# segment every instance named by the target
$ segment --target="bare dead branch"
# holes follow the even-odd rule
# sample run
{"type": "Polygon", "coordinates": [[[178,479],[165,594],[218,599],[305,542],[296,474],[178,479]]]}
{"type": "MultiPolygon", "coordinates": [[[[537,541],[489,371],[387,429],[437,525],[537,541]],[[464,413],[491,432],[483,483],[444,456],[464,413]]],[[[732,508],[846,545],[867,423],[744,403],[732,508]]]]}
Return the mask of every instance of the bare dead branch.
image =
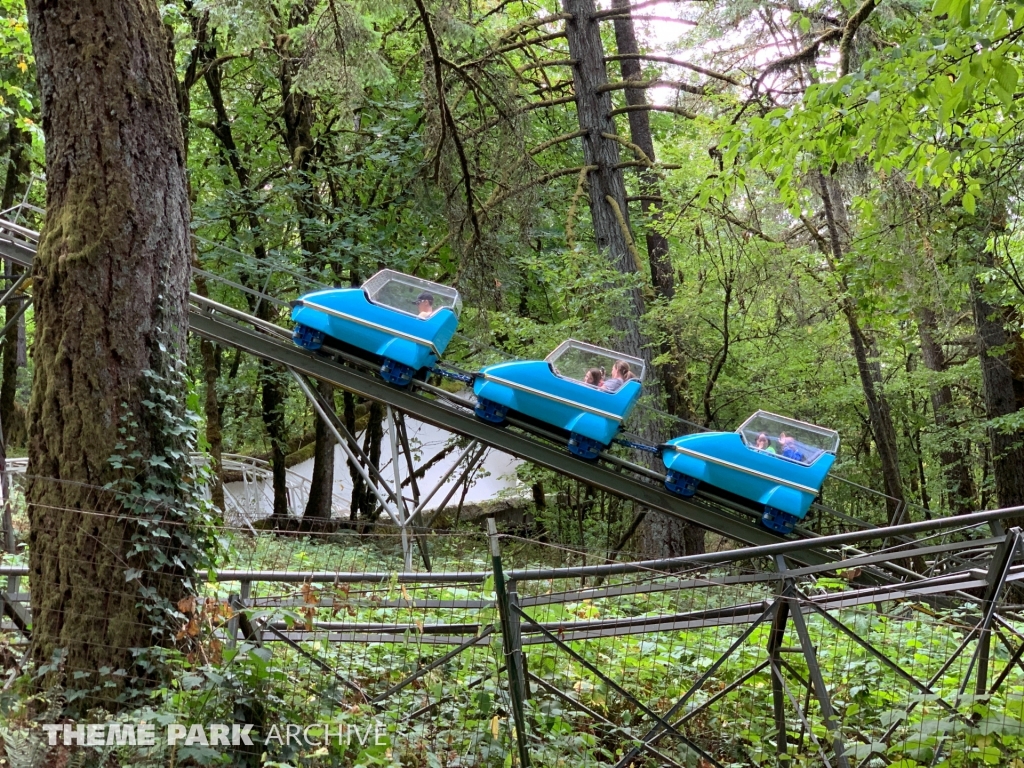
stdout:
{"type": "Polygon", "coordinates": [[[475,238],[480,241],[481,233],[472,191],[472,181],[467,157],[452,114],[446,101],[442,78],[442,59],[436,37],[428,13],[422,0],[415,0],[425,31],[430,50],[442,119],[442,134],[438,146],[439,155],[444,143],[444,125],[449,127],[459,160],[465,189],[467,212],[472,224],[475,238]]]}
{"type": "Polygon", "coordinates": [[[762,73],[754,85],[754,93],[758,92],[765,79],[775,72],[790,68],[811,61],[816,57],[821,46],[828,43],[841,39],[843,32],[843,28],[832,28],[821,34],[804,48],[795,53],[777,60],[769,64],[762,73]]]}
{"type": "Polygon", "coordinates": [[[567,13],[559,13],[527,20],[507,30],[501,35],[500,40],[509,40],[524,32],[528,31],[547,24],[572,18],[572,15],[567,13]]]}
{"type": "Polygon", "coordinates": [[[619,16],[649,7],[661,5],[665,0],[644,0],[646,1],[631,5],[628,9],[620,8],[612,8],[594,13],[591,18],[597,20],[619,16]]]}
{"type": "Polygon", "coordinates": [[[683,116],[690,119],[697,119],[697,114],[683,108],[667,105],[659,105],[647,104],[645,105],[631,105],[611,110],[610,114],[613,116],[634,111],[655,111],[666,112],[683,116]]]}
{"type": "Polygon", "coordinates": [[[602,20],[613,20],[617,18],[625,18],[629,17],[635,20],[644,21],[655,21],[673,23],[677,23],[689,26],[697,26],[698,22],[691,20],[674,17],[643,15],[632,15],[626,12],[619,11],[618,13],[606,17],[602,20]]]}
{"type": "Polygon", "coordinates": [[[557,66],[572,66],[577,62],[572,59],[559,59],[561,60],[547,61],[539,61],[525,65],[516,69],[517,74],[523,74],[529,70],[557,66]]]}
{"type": "Polygon", "coordinates": [[[536,146],[528,150],[528,155],[533,156],[553,146],[573,139],[585,135],[587,131],[579,130],[574,132],[568,133],[555,137],[536,146]]]}
{"type": "Polygon", "coordinates": [[[618,142],[632,151],[640,162],[645,164],[649,167],[653,168],[654,164],[641,147],[623,137],[610,133],[602,133],[602,137],[611,140],[618,142]]]}
{"type": "Polygon", "coordinates": [[[695,86],[684,82],[655,79],[656,80],[634,80],[610,82],[598,87],[597,93],[629,89],[642,89],[658,87],[667,87],[697,95],[706,95],[707,91],[706,86],[695,86]]]}
{"type": "Polygon", "coordinates": [[[605,199],[611,208],[621,231],[626,242],[627,247],[634,261],[634,267],[638,274],[643,274],[643,264],[630,231],[627,223],[622,212],[613,196],[606,194],[605,199]]]}
{"type": "Polygon", "coordinates": [[[576,187],[568,208],[565,228],[567,244],[570,249],[575,248],[575,241],[574,222],[578,206],[579,200],[583,193],[587,175],[590,170],[597,170],[597,166],[585,166],[580,169],[576,187]]]}
{"type": "MultiPolygon", "coordinates": [[[[615,164],[614,169],[634,168],[638,167],[646,169],[652,167],[642,161],[638,160],[636,161],[628,161],[615,164]]],[[[654,167],[659,169],[674,170],[680,169],[684,166],[677,164],[667,164],[657,163],[654,167]]]]}
{"type": "Polygon", "coordinates": [[[732,85],[741,86],[741,82],[730,76],[701,66],[679,60],[671,57],[647,54],[620,54],[604,57],[605,62],[617,61],[627,59],[636,59],[668,64],[685,68],[728,83],[732,85]]]}

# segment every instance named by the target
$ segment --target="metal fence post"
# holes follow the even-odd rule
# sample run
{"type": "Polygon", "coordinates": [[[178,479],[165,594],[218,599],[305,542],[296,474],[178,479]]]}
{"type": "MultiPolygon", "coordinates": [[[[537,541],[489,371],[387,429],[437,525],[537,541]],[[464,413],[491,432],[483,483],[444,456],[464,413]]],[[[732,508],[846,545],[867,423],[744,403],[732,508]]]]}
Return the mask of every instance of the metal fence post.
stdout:
{"type": "Polygon", "coordinates": [[[770,662],[773,702],[773,712],[777,733],[776,750],[778,755],[788,754],[788,736],[786,714],[786,696],[782,674],[781,650],[785,636],[789,610],[789,604],[783,594],[791,584],[791,580],[782,580],[780,593],[774,604],[774,614],[768,640],[767,650],[770,662]]]}
{"type": "Polygon", "coordinates": [[[511,633],[511,661],[516,667],[520,683],[520,695],[523,702],[531,697],[528,669],[526,657],[523,651],[521,636],[521,618],[519,612],[515,609],[519,608],[519,597],[517,589],[517,580],[509,579],[506,585],[506,589],[510,608],[509,614],[511,633]]]}
{"type": "Polygon", "coordinates": [[[229,597],[229,604],[233,610],[233,614],[227,623],[228,647],[232,648],[236,647],[238,631],[240,627],[240,611],[249,607],[248,602],[251,596],[251,590],[252,582],[249,580],[241,580],[240,594],[231,594],[229,597]]]}
{"type": "Polygon", "coordinates": [[[526,730],[524,706],[524,687],[521,663],[522,659],[521,648],[517,649],[519,633],[517,628],[513,628],[512,613],[509,602],[509,595],[505,581],[496,526],[493,518],[487,518],[487,525],[494,580],[494,585],[502,631],[502,640],[509,680],[509,690],[516,732],[516,741],[520,764],[524,768],[529,768],[530,763],[526,740],[526,730]]]}

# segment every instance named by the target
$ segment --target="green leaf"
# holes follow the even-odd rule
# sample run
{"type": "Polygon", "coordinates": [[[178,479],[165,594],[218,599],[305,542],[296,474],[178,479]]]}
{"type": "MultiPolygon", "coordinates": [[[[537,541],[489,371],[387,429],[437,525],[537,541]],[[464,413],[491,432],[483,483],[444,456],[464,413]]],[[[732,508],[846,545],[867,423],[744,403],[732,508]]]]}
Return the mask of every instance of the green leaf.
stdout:
{"type": "Polygon", "coordinates": [[[962,203],[963,207],[969,214],[974,215],[976,211],[976,200],[974,195],[969,192],[965,192],[962,199],[962,203]]]}
{"type": "Polygon", "coordinates": [[[1016,67],[1011,64],[1004,59],[999,59],[996,67],[994,73],[995,78],[999,85],[1012,96],[1016,88],[1019,78],[1019,73],[1016,67]]]}

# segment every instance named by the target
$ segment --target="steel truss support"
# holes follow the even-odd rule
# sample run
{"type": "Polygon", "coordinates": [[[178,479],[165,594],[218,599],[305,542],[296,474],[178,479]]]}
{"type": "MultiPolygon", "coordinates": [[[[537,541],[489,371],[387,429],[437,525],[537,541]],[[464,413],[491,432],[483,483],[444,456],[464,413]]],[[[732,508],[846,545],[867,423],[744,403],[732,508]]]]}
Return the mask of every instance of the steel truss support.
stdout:
{"type": "MultiPolygon", "coordinates": [[[[992,624],[998,600],[1007,580],[1011,568],[1024,542],[1024,536],[1019,528],[1013,528],[1007,534],[1005,539],[996,550],[987,575],[988,582],[982,604],[984,615],[979,642],[975,655],[978,664],[975,689],[976,695],[983,695],[987,693],[992,633],[992,624]]],[[[975,659],[973,658],[964,681],[965,686],[975,659]]]]}
{"type": "Polygon", "coordinates": [[[777,601],[774,605],[775,609],[767,647],[772,680],[773,714],[777,733],[776,746],[776,755],[784,755],[788,753],[788,737],[786,713],[786,701],[785,684],[781,675],[780,666],[782,662],[780,650],[783,644],[788,616],[789,604],[784,601],[777,601]]]}
{"type": "MultiPolygon", "coordinates": [[[[405,571],[412,571],[412,557],[407,528],[409,517],[402,492],[401,465],[399,454],[398,428],[395,413],[389,404],[386,408],[387,427],[391,446],[391,461],[394,478],[394,489],[392,496],[396,505],[396,512],[400,522],[402,546],[405,559],[405,571]]],[[[430,563],[425,544],[421,541],[420,546],[426,568],[430,571],[430,563]]],[[[411,463],[411,457],[407,458],[411,463]]]]}
{"type": "MultiPolygon", "coordinates": [[[[527,678],[537,684],[545,690],[575,709],[584,713],[591,717],[596,721],[602,723],[610,728],[612,732],[622,731],[621,727],[591,708],[576,699],[569,696],[558,688],[529,672],[527,678]]],[[[641,743],[641,748],[646,752],[656,757],[671,768],[683,768],[682,765],[649,744],[641,743]]],[[[629,738],[629,734],[622,734],[629,738]]]]}
{"type": "Polygon", "coordinates": [[[839,768],[849,768],[849,763],[846,757],[841,730],[835,720],[834,713],[828,691],[817,660],[815,649],[812,643],[803,614],[795,597],[790,597],[789,602],[793,623],[800,639],[804,657],[808,667],[811,682],[822,713],[822,717],[825,725],[833,736],[833,747],[836,759],[836,763],[839,768]]]}
{"type": "Polygon", "coordinates": [[[386,426],[389,438],[392,458],[392,477],[389,481],[371,461],[335,410],[333,405],[297,370],[289,367],[289,371],[298,384],[300,389],[341,448],[347,459],[355,468],[374,495],[378,503],[400,532],[406,571],[412,571],[412,540],[416,542],[426,569],[432,569],[426,540],[421,534],[428,529],[433,518],[425,518],[424,508],[452,478],[456,478],[438,509],[438,513],[446,505],[457,491],[468,483],[485,455],[487,447],[472,439],[456,460],[443,474],[433,487],[423,494],[417,481],[415,462],[408,434],[404,413],[388,405],[386,409],[386,426]],[[403,489],[407,485],[413,494],[411,506],[403,495],[403,489]],[[407,470],[403,479],[403,464],[407,470]]]}
{"type": "MultiPolygon", "coordinates": [[[[481,446],[477,440],[471,440],[456,460],[437,482],[421,499],[410,516],[410,524],[414,523],[416,519],[423,516],[424,508],[451,478],[469,456],[469,461],[441,503],[437,506],[438,513],[444,509],[457,490],[464,482],[468,482],[469,478],[478,465],[487,449],[486,446],[481,446]]],[[[433,517],[425,519],[425,525],[429,527],[433,517]]]]}
{"type": "MultiPolygon", "coordinates": [[[[983,611],[982,618],[974,630],[978,635],[978,641],[966,671],[963,676],[954,705],[958,707],[976,668],[975,693],[982,696],[988,693],[988,676],[990,661],[992,627],[999,598],[1008,578],[1015,559],[1024,542],[1024,535],[1019,528],[1012,528],[994,554],[988,569],[986,580],[987,584],[981,605],[983,611]]],[[[937,765],[942,757],[944,741],[940,739],[931,765],[937,765]]]]}
{"type": "MultiPolygon", "coordinates": [[[[687,702],[765,620],[774,614],[777,600],[765,609],[712,665],[698,679],[668,711],[663,717],[658,715],[642,705],[641,708],[657,722],[642,738],[641,743],[652,744],[669,731],[685,740],[676,728],[685,718],[673,723],[669,722],[687,702]]],[[[574,652],[559,639],[520,610],[521,615],[537,627],[558,645],[566,649],[575,656],[574,652]]],[[[634,747],[616,763],[615,768],[626,768],[639,753],[639,747],[634,747]]],[[[632,701],[637,702],[628,692],[623,692],[632,701]]],[[[789,591],[788,587],[782,591],[785,597],[789,591]]],[[[622,691],[616,684],[616,689],[622,691]]],[[[705,753],[698,749],[706,757],[705,753]]]]}

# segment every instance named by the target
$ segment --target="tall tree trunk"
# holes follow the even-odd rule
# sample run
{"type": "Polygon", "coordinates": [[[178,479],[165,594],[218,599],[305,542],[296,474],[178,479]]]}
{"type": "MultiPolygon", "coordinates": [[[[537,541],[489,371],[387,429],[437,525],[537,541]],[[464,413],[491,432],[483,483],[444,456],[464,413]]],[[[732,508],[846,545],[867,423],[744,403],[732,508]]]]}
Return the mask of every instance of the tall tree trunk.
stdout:
{"type": "MultiPolygon", "coordinates": [[[[221,510],[225,509],[223,474],[223,441],[222,410],[217,391],[217,384],[221,370],[221,347],[202,337],[199,342],[203,371],[204,390],[203,405],[206,438],[212,463],[212,475],[210,491],[212,503],[221,510]]],[[[191,132],[191,89],[198,82],[200,75],[199,65],[208,49],[208,14],[195,14],[193,2],[185,0],[183,6],[190,23],[195,43],[182,79],[177,82],[178,106],[182,129],[185,159],[189,156],[191,132]]],[[[205,298],[209,298],[207,283],[203,276],[196,274],[195,287],[197,293],[205,298]]],[[[190,202],[195,203],[195,192],[190,179],[188,189],[190,202]]],[[[192,258],[194,266],[201,267],[197,250],[193,248],[192,258]]]]}
{"type": "MultiPolygon", "coordinates": [[[[315,434],[314,463],[310,486],[310,492],[303,518],[311,520],[329,520],[332,514],[335,456],[333,436],[322,419],[314,412],[316,421],[315,434]]],[[[334,403],[333,387],[322,381],[317,383],[319,392],[329,402],[334,403]]]]}
{"type": "Polygon", "coordinates": [[[176,431],[183,417],[182,397],[154,394],[154,386],[179,387],[186,346],[190,224],[181,131],[166,40],[156,6],[146,0],[28,0],[28,20],[38,71],[46,146],[47,220],[33,268],[36,326],[35,371],[30,408],[28,505],[33,655],[41,663],[50,663],[57,649],[64,649],[64,685],[81,689],[103,684],[96,674],[103,667],[142,674],[131,650],[171,639],[158,631],[171,614],[153,608],[185,596],[184,570],[155,566],[155,556],[190,558],[179,536],[139,538],[142,530],[132,522],[139,510],[101,487],[126,481],[159,493],[176,515],[185,507],[181,478],[188,469],[188,453],[176,431]],[[115,469],[111,456],[137,451],[133,469],[115,469]],[[161,457],[169,469],[151,465],[150,457],[161,457]],[[140,539],[148,545],[141,554],[131,550],[140,539]]]}
{"type": "MultiPolygon", "coordinates": [[[[601,88],[608,83],[598,19],[593,18],[596,11],[594,0],[563,0],[563,9],[573,17],[566,22],[566,32],[570,54],[573,60],[574,88],[579,126],[586,133],[582,138],[585,163],[594,167],[588,178],[590,208],[597,249],[608,258],[613,266],[623,274],[632,275],[642,270],[637,262],[628,229],[628,213],[622,170],[617,167],[620,161],[619,144],[606,136],[615,134],[610,92],[601,88]]],[[[622,351],[641,358],[650,366],[651,352],[640,328],[640,319],[645,312],[644,299],[639,287],[628,290],[625,306],[614,314],[613,325],[620,335],[622,351]]]]}
{"type": "MultiPolygon", "coordinates": [[[[944,493],[954,514],[966,514],[975,510],[975,489],[969,461],[969,448],[965,440],[956,440],[942,448],[939,455],[944,481],[944,493]]],[[[935,312],[929,307],[922,307],[916,312],[921,346],[922,360],[926,369],[936,373],[944,373],[947,369],[947,361],[942,347],[936,339],[938,330],[935,312]]],[[[953,406],[952,392],[948,383],[931,388],[931,403],[936,425],[946,432],[950,427],[950,412],[953,406]]]]}
{"type": "MultiPolygon", "coordinates": [[[[213,132],[220,145],[224,161],[235,175],[244,204],[244,215],[253,243],[253,251],[257,261],[266,262],[268,253],[258,210],[258,203],[250,184],[250,173],[237,148],[230,119],[223,99],[221,67],[217,62],[216,45],[211,41],[200,48],[204,63],[203,77],[207,85],[216,117],[213,132]]],[[[271,447],[273,497],[272,518],[279,525],[288,515],[286,460],[287,430],[283,412],[286,389],[280,370],[269,362],[261,361],[259,371],[262,405],[262,417],[271,447]]],[[[270,301],[259,301],[249,293],[245,295],[251,309],[261,321],[276,322],[276,311],[270,301]]],[[[251,283],[243,274],[242,283],[251,283]]]]}
{"type": "MultiPolygon", "coordinates": [[[[653,168],[644,168],[639,175],[640,201],[651,222],[645,233],[648,257],[653,284],[658,298],[671,299],[675,293],[673,270],[669,256],[669,244],[667,238],[656,228],[662,219],[662,201],[660,184],[657,173],[653,168]]],[[[625,14],[614,19],[614,26],[617,51],[620,56],[637,56],[640,52],[630,8],[630,0],[612,0],[612,8],[620,10],[625,14]]],[[[640,109],[628,113],[631,143],[638,147],[650,162],[654,163],[656,159],[648,111],[640,109]]],[[[623,81],[643,81],[641,61],[636,58],[622,58],[619,63],[623,81]]],[[[626,88],[625,93],[626,103],[631,106],[645,106],[647,102],[645,88],[626,88]]],[[[666,392],[670,399],[673,393],[666,392]]]]}
{"type": "MultiPolygon", "coordinates": [[[[1007,332],[1006,319],[1000,310],[989,303],[984,296],[982,286],[974,279],[971,286],[972,305],[977,332],[983,385],[983,393],[987,419],[994,419],[1016,413],[1024,404],[1024,380],[1021,376],[1020,366],[1015,358],[1021,355],[1024,345],[1020,336],[1007,332]]],[[[992,457],[992,465],[997,503],[1001,507],[1024,505],[1024,434],[1020,431],[989,428],[992,457]]],[[[1024,515],[1009,522],[1013,525],[1024,525],[1024,515]]]]}
{"type": "MultiPolygon", "coordinates": [[[[8,329],[3,344],[2,374],[0,374],[0,422],[3,426],[5,439],[9,443],[23,438],[24,430],[15,426],[20,421],[15,418],[17,383],[17,374],[19,366],[19,332],[24,322],[23,317],[8,329]]],[[[29,183],[31,134],[21,129],[11,120],[8,134],[9,154],[0,210],[6,210],[12,207],[17,199],[23,195],[29,183]]],[[[6,259],[4,269],[12,285],[22,270],[12,262],[6,259]]],[[[5,307],[5,320],[9,321],[21,307],[16,296],[5,307]]]]}
{"type": "Polygon", "coordinates": [[[893,521],[904,500],[904,494],[899,464],[897,435],[892,420],[889,405],[882,389],[881,367],[876,359],[871,359],[873,352],[873,342],[861,329],[855,306],[844,277],[836,271],[836,266],[842,262],[844,251],[839,221],[846,221],[845,210],[840,193],[832,182],[819,173],[819,190],[821,194],[829,236],[830,263],[841,290],[840,307],[847,321],[859,376],[868,410],[869,420],[877,452],[880,459],[885,493],[889,498],[887,506],[889,523],[893,521]]]}
{"type": "MultiPolygon", "coordinates": [[[[275,38],[275,46],[280,56],[279,79],[282,101],[282,114],[285,126],[284,136],[291,160],[291,172],[295,176],[292,194],[298,216],[298,231],[306,265],[311,271],[318,266],[317,260],[322,249],[321,237],[313,230],[320,207],[314,181],[311,175],[313,155],[312,127],[314,118],[312,97],[294,88],[294,79],[300,60],[290,52],[291,38],[282,34],[275,38]]],[[[335,452],[333,436],[321,419],[316,418],[314,459],[309,496],[303,518],[327,520],[331,517],[331,504],[333,496],[335,452]]],[[[308,22],[315,5],[311,0],[306,0],[292,8],[289,23],[290,28],[300,27],[308,22]]],[[[319,388],[321,394],[333,401],[333,389],[321,382],[319,388]]]]}
{"type": "MultiPolygon", "coordinates": [[[[662,200],[660,183],[655,169],[645,168],[639,174],[640,201],[649,220],[645,233],[648,260],[655,297],[665,301],[671,300],[675,294],[674,276],[670,259],[668,239],[657,229],[662,217],[662,200]]],[[[656,557],[667,556],[680,552],[687,555],[704,553],[705,549],[705,531],[700,526],[682,521],[677,518],[659,514],[646,516],[640,529],[641,551],[656,557]]],[[[670,415],[689,417],[682,394],[686,377],[682,366],[672,361],[659,366],[656,372],[665,394],[666,409],[670,415]]],[[[612,0],[612,8],[622,10],[624,15],[613,19],[617,51],[620,56],[634,56],[640,53],[630,8],[630,0],[612,0]]],[[[640,149],[652,164],[656,159],[648,110],[636,110],[628,113],[631,143],[640,149]]],[[[621,58],[619,63],[623,81],[644,79],[639,58],[621,58]]],[[[624,91],[627,105],[642,106],[647,104],[645,89],[629,88],[624,91]]],[[[671,356],[673,351],[668,341],[661,343],[660,353],[671,356]]]]}

